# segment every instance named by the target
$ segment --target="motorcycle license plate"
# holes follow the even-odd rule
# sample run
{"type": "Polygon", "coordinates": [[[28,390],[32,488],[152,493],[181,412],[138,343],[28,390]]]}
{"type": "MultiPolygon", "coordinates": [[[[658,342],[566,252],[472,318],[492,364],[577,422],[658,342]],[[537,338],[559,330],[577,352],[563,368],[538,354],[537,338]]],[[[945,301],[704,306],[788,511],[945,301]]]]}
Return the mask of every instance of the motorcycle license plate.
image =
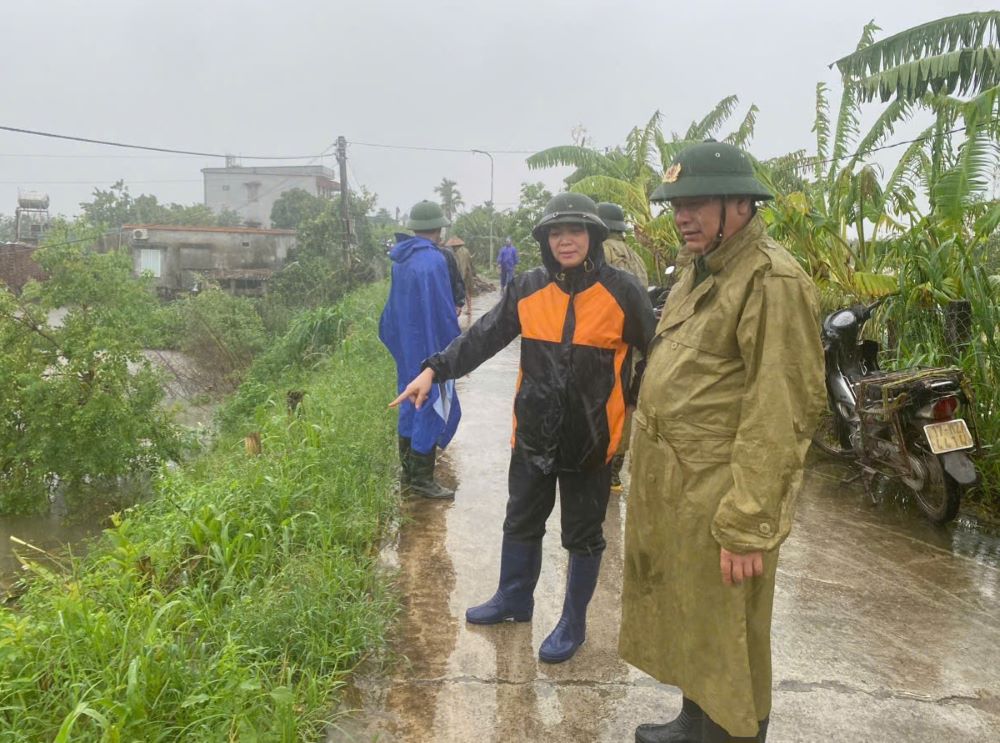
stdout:
{"type": "Polygon", "coordinates": [[[962,418],[953,420],[925,425],[923,429],[928,440],[931,450],[935,454],[941,454],[953,451],[972,448],[974,444],[973,438],[966,423],[962,418]]]}

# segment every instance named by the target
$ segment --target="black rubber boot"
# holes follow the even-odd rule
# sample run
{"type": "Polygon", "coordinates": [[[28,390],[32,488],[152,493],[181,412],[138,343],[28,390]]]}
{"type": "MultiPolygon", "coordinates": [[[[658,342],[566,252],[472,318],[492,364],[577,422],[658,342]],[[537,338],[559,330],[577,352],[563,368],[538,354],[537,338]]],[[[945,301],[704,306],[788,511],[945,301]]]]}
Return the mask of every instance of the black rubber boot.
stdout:
{"type": "Polygon", "coordinates": [[[586,634],[585,629],[587,609],[596,587],[601,561],[601,554],[591,555],[579,555],[570,553],[569,560],[566,592],[562,615],[554,630],[544,639],[539,651],[540,660],[547,663],[559,663],[570,659],[584,642],[586,634]]]}
{"type": "Polygon", "coordinates": [[[508,621],[523,622],[530,621],[533,613],[533,592],[539,576],[542,558],[542,546],[540,541],[528,542],[517,542],[504,537],[501,552],[500,577],[497,590],[491,598],[482,604],[471,607],[466,611],[466,620],[473,624],[494,624],[508,621]]]}
{"type": "Polygon", "coordinates": [[[400,473],[399,480],[401,489],[405,490],[409,486],[411,478],[409,457],[411,449],[411,439],[407,437],[398,436],[398,447],[400,462],[400,473]]]}
{"type": "Polygon", "coordinates": [[[408,459],[410,464],[410,481],[405,493],[432,499],[452,499],[455,495],[455,491],[441,485],[434,480],[434,473],[436,458],[436,448],[427,454],[422,454],[411,448],[408,459]]]}
{"type": "Polygon", "coordinates": [[[683,696],[681,712],[676,719],[664,724],[644,724],[637,727],[635,733],[635,743],[699,743],[702,739],[702,721],[704,714],[701,708],[693,701],[683,696]]]}

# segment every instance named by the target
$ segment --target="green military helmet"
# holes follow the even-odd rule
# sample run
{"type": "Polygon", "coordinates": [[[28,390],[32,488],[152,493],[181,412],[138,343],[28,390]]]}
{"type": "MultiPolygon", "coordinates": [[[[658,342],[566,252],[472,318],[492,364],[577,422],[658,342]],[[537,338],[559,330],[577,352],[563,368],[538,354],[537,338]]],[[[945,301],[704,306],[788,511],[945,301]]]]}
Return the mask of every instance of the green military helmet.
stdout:
{"type": "Polygon", "coordinates": [[[598,215],[611,231],[624,232],[628,229],[625,219],[624,211],[619,205],[609,202],[599,202],[597,205],[598,215]]]}
{"type": "Polygon", "coordinates": [[[732,145],[711,140],[687,147],[679,153],[664,174],[663,181],[655,190],[650,198],[653,202],[666,201],[676,198],[713,196],[717,197],[744,196],[759,200],[773,199],[773,195],[755,176],[751,160],[743,151],[732,145]]]}
{"type": "Polygon", "coordinates": [[[450,226],[450,222],[439,204],[427,200],[423,200],[414,205],[410,211],[408,220],[405,228],[415,231],[430,231],[440,228],[450,226]]]}
{"type": "Polygon", "coordinates": [[[549,228],[558,224],[581,224],[595,229],[598,235],[598,239],[602,241],[608,236],[609,230],[598,214],[597,206],[593,200],[583,194],[564,192],[553,197],[546,205],[541,218],[532,231],[532,235],[542,245],[549,228]]]}

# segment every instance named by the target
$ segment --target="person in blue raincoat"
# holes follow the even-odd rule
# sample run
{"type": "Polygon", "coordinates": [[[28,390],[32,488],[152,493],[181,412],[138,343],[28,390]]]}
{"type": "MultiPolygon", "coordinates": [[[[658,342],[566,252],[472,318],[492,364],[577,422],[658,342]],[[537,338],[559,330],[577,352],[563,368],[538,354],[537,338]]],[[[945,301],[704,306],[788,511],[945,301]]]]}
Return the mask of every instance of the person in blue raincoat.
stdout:
{"type": "MultiPolygon", "coordinates": [[[[409,381],[419,374],[423,360],[443,350],[460,332],[446,258],[437,247],[442,228],[449,225],[441,207],[429,201],[422,201],[412,208],[407,225],[415,235],[398,234],[396,243],[390,252],[392,275],[389,297],[380,319],[379,336],[394,358],[397,369],[397,392],[401,392],[409,381]]],[[[401,465],[401,488],[404,495],[412,494],[428,498],[454,498],[454,491],[437,483],[434,478],[437,449],[446,447],[456,431],[461,415],[461,411],[453,380],[433,386],[428,403],[417,410],[412,403],[401,404],[398,424],[398,440],[401,465]]]]}
{"type": "Polygon", "coordinates": [[[511,237],[507,237],[505,243],[500,252],[497,259],[497,264],[500,270],[501,291],[513,280],[515,273],[515,268],[519,261],[519,256],[516,247],[513,245],[511,237]]]}

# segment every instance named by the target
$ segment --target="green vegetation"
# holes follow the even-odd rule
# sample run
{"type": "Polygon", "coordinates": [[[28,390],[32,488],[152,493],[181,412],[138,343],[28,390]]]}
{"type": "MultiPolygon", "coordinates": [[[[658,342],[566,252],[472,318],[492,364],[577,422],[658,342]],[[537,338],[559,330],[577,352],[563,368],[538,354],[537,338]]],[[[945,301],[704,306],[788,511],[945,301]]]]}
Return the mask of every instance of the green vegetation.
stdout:
{"type": "MultiPolygon", "coordinates": [[[[0,513],[35,511],[47,505],[48,491],[58,481],[71,497],[83,486],[111,481],[177,454],[178,435],[158,407],[162,394],[159,380],[141,353],[141,323],[157,306],[146,281],[132,278],[130,257],[120,253],[93,254],[76,243],[42,248],[34,256],[50,277],[46,282],[29,284],[19,298],[0,287],[0,457],[0,513]],[[53,318],[56,309],[64,313],[60,323],[53,318]]],[[[54,229],[49,236],[55,242],[65,241],[66,232],[54,229]]]]}
{"type": "Polygon", "coordinates": [[[384,299],[384,284],[355,291],[334,310],[311,315],[257,362],[250,374],[255,388],[242,390],[228,416],[231,433],[221,436],[213,452],[186,469],[159,475],[156,497],[119,517],[84,559],[64,559],[58,569],[29,561],[32,581],[15,609],[0,609],[0,740],[200,741],[317,740],[347,673],[382,646],[396,607],[375,567],[383,531],[394,516],[394,418],[385,411],[386,390],[391,389],[392,362],[376,338],[377,312],[384,299]],[[260,433],[261,455],[248,455],[241,437],[253,431],[260,433]]]}
{"type": "Polygon", "coordinates": [[[126,224],[151,224],[201,226],[241,226],[241,218],[236,212],[226,211],[217,215],[205,205],[199,204],[187,206],[174,203],[167,205],[159,203],[157,196],[144,194],[133,198],[123,180],[119,180],[107,190],[95,188],[92,201],[80,204],[84,219],[91,224],[101,226],[107,229],[117,229],[126,224]]]}

